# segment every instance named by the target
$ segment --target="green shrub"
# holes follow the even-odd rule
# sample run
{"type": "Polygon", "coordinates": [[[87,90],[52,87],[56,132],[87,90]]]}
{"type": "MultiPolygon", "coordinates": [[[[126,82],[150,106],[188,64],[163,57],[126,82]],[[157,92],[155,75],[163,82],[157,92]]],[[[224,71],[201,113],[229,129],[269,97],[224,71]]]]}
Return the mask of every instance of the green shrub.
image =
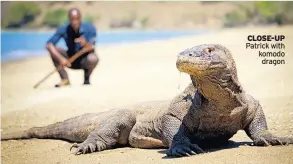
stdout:
{"type": "Polygon", "coordinates": [[[24,26],[29,23],[32,22],[41,11],[39,6],[37,3],[33,2],[13,2],[10,6],[9,4],[9,8],[5,14],[5,16],[2,20],[2,27],[6,28],[7,27],[19,27],[24,26]]]}
{"type": "Polygon", "coordinates": [[[57,27],[65,23],[66,23],[67,19],[68,19],[67,16],[67,10],[63,9],[58,9],[54,10],[51,10],[47,12],[44,18],[44,19],[43,23],[48,26],[53,27],[57,27]]]}
{"type": "Polygon", "coordinates": [[[247,16],[245,12],[234,11],[232,12],[231,12],[225,15],[224,26],[229,27],[237,26],[239,25],[243,25],[247,23],[247,16]]]}
{"type": "Polygon", "coordinates": [[[285,24],[293,23],[293,15],[292,17],[293,11],[293,2],[268,2],[262,1],[264,2],[255,2],[254,5],[260,19],[263,20],[264,23],[276,23],[280,25],[285,24]]]}
{"type": "Polygon", "coordinates": [[[275,16],[274,17],[274,21],[278,23],[279,25],[286,24],[292,24],[293,22],[293,4],[292,0],[291,2],[286,1],[288,2],[279,2],[277,6],[277,12],[275,16]]]}
{"type": "Polygon", "coordinates": [[[278,25],[293,23],[293,2],[280,2],[256,1],[258,2],[253,2],[251,6],[245,6],[243,5],[239,6],[239,10],[228,13],[225,17],[225,21],[224,26],[229,27],[235,26],[246,25],[247,23],[254,24],[280,24],[278,25]]]}
{"type": "Polygon", "coordinates": [[[149,22],[149,18],[148,17],[144,17],[140,20],[142,27],[146,27],[147,26],[149,22]]]}
{"type": "Polygon", "coordinates": [[[254,3],[254,6],[260,16],[267,19],[274,19],[274,18],[278,11],[278,6],[277,8],[278,3],[277,2],[265,1],[259,1],[254,3]]]}

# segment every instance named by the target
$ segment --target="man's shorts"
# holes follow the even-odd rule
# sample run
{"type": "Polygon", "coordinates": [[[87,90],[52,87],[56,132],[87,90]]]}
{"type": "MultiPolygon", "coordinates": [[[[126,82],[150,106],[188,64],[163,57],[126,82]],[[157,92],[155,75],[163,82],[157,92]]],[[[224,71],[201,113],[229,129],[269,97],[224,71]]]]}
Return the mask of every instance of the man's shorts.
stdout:
{"type": "MultiPolygon", "coordinates": [[[[92,53],[84,54],[78,58],[73,62],[71,63],[71,67],[69,68],[74,69],[86,69],[87,67],[88,61],[88,57],[89,55],[93,55],[97,56],[96,55],[94,52],[90,52],[92,53]]],[[[68,52],[67,51],[63,49],[58,47],[57,49],[62,56],[68,59],[74,55],[75,54],[68,54],[68,52]]]]}

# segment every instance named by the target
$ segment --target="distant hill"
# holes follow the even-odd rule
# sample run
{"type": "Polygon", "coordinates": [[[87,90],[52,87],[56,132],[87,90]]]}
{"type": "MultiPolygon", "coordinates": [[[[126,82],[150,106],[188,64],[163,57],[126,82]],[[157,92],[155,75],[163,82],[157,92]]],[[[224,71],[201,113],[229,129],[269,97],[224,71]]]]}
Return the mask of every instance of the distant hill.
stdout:
{"type": "Polygon", "coordinates": [[[85,21],[91,22],[96,25],[99,29],[126,29],[173,30],[178,30],[218,28],[225,26],[234,26],[252,24],[267,24],[276,23],[280,24],[293,22],[293,7],[293,2],[205,2],[139,2],[135,1],[121,2],[71,2],[67,1],[63,2],[58,2],[54,1],[50,2],[34,2],[1,2],[2,28],[27,29],[50,30],[65,22],[67,18],[67,11],[69,8],[76,7],[80,9],[83,15],[85,21]],[[18,3],[22,3],[20,6],[18,3]]]}
{"type": "MultiPolygon", "coordinates": [[[[235,8],[235,4],[227,2],[204,3],[198,2],[104,2],[98,1],[100,2],[34,2],[39,5],[41,13],[37,15],[33,22],[27,28],[47,28],[43,23],[47,12],[62,9],[66,10],[72,7],[76,7],[80,9],[84,17],[88,18],[101,29],[126,29],[124,28],[138,29],[142,28],[149,29],[188,29],[208,27],[216,27],[221,26],[222,18],[227,12],[229,12],[235,8]]],[[[1,12],[2,18],[7,16],[7,8],[17,2],[2,2],[1,12]]]]}

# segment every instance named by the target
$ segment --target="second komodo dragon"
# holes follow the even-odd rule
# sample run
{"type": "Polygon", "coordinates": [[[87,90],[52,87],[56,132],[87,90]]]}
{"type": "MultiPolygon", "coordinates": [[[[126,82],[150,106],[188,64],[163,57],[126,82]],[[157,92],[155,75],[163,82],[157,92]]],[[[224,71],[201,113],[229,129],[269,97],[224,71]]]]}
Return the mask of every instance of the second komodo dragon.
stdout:
{"type": "Polygon", "coordinates": [[[245,130],[246,134],[250,137],[255,145],[259,146],[293,144],[293,137],[276,137],[269,132],[264,114],[261,106],[258,101],[248,94],[244,92],[238,80],[235,63],[229,50],[222,45],[208,44],[193,47],[185,50],[179,54],[176,65],[179,71],[187,73],[190,75],[192,82],[182,93],[178,95],[170,102],[156,102],[148,103],[134,107],[134,109],[122,109],[112,110],[100,113],[94,113],[86,114],[57,123],[43,127],[34,127],[25,131],[3,135],[1,140],[38,138],[43,139],[60,139],[75,142],[72,147],[76,148],[75,154],[82,154],[105,150],[112,148],[117,145],[128,145],[138,148],[169,148],[167,152],[168,156],[176,157],[196,154],[204,152],[202,148],[226,143],[238,130],[245,130]]]}

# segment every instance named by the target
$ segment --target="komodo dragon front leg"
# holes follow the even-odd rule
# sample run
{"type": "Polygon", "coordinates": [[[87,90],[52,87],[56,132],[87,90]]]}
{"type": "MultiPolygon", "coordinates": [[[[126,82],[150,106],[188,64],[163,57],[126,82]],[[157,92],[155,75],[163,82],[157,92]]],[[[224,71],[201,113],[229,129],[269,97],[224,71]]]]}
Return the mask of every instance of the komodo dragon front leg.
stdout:
{"type": "Polygon", "coordinates": [[[130,110],[126,110],[122,109],[124,110],[120,110],[116,113],[115,114],[103,119],[96,129],[90,133],[86,140],[80,144],[74,143],[70,149],[70,150],[73,148],[77,148],[74,153],[77,155],[82,154],[90,153],[98,151],[100,151],[111,148],[117,144],[125,145],[129,142],[128,141],[129,134],[136,121],[135,113],[130,110]]]}
{"type": "Polygon", "coordinates": [[[167,156],[175,157],[188,156],[197,154],[205,152],[196,144],[191,142],[190,137],[191,137],[187,129],[183,123],[178,119],[172,116],[168,115],[166,115],[165,117],[164,115],[165,122],[163,125],[164,129],[163,134],[164,132],[164,137],[166,144],[169,144],[169,148],[167,151],[167,156]]]}
{"type": "Polygon", "coordinates": [[[164,115],[162,119],[162,124],[164,143],[169,146],[169,150],[167,152],[167,156],[178,157],[182,156],[186,156],[202,153],[204,152],[197,144],[192,141],[192,135],[191,133],[198,124],[198,122],[193,119],[193,113],[191,111],[201,106],[202,98],[198,91],[197,92],[195,88],[191,83],[181,95],[177,96],[171,104],[170,107],[169,112],[164,115]]]}
{"type": "Polygon", "coordinates": [[[293,138],[291,137],[278,137],[271,134],[268,130],[268,128],[265,116],[263,112],[262,107],[258,104],[255,115],[251,122],[250,123],[246,128],[245,126],[245,131],[249,137],[253,140],[255,146],[260,146],[279,145],[293,144],[293,138]]]}

